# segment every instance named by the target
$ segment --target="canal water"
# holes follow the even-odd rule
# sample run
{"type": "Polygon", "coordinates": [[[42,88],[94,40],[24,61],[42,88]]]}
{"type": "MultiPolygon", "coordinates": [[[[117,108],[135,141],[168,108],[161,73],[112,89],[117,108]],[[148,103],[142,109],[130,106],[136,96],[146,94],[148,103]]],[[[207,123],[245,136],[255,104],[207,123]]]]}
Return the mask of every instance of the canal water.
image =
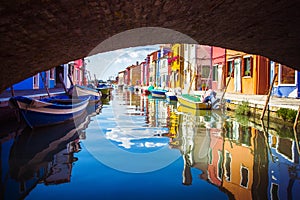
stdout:
{"type": "Polygon", "coordinates": [[[249,118],[240,118],[232,117],[219,111],[194,111],[162,99],[156,99],[133,92],[115,89],[110,98],[103,101],[103,106],[100,112],[84,115],[74,121],[61,125],[32,130],[25,128],[12,127],[11,133],[1,139],[1,178],[0,199],[143,199],[300,199],[300,180],[299,145],[296,141],[299,136],[287,128],[273,128],[269,123],[261,124],[249,118]]]}

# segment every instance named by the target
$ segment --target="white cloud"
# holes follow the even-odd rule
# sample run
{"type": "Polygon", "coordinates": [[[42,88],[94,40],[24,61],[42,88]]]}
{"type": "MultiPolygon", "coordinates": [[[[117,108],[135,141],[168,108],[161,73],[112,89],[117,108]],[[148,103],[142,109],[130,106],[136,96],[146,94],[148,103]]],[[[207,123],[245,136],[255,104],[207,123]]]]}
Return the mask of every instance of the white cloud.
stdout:
{"type": "MultiPolygon", "coordinates": [[[[128,55],[132,58],[136,58],[140,56],[138,52],[134,51],[133,52],[129,52],[128,55]]],[[[145,55],[145,57],[146,57],[146,56],[145,55]]]]}
{"type": "Polygon", "coordinates": [[[164,146],[168,144],[166,143],[157,143],[149,142],[145,142],[145,147],[149,148],[158,147],[164,146]]]}
{"type": "Polygon", "coordinates": [[[140,147],[145,147],[149,148],[158,147],[164,146],[169,144],[168,143],[164,143],[156,142],[157,143],[151,142],[146,142],[143,144],[144,143],[139,140],[154,138],[155,133],[156,133],[158,128],[137,129],[133,127],[124,127],[120,128],[113,128],[106,132],[106,138],[113,141],[120,143],[119,146],[121,146],[127,149],[129,149],[133,146],[140,147]]]}

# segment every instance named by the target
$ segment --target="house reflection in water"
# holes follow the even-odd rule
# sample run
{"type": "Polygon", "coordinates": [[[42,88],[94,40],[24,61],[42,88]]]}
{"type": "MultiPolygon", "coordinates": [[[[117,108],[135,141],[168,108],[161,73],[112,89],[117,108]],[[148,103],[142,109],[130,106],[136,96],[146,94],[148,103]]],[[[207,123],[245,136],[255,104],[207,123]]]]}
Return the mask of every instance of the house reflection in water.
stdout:
{"type": "Polygon", "coordinates": [[[77,153],[81,149],[80,145],[79,140],[75,140],[67,144],[67,148],[54,155],[51,163],[49,163],[50,167],[50,172],[46,178],[45,177],[44,182],[46,185],[53,184],[57,184],[70,182],[72,167],[73,163],[78,160],[75,156],[74,158],[74,153],[77,153]]]}
{"type": "Polygon", "coordinates": [[[300,179],[299,153],[296,147],[296,143],[294,139],[272,135],[274,131],[269,134],[269,140],[265,135],[261,127],[257,127],[245,126],[233,120],[226,120],[216,113],[210,113],[209,112],[196,115],[181,113],[172,113],[172,119],[177,119],[176,123],[170,123],[169,129],[172,133],[170,140],[170,147],[180,150],[184,163],[182,176],[184,185],[191,185],[193,181],[196,181],[191,172],[191,168],[196,168],[201,170],[200,179],[205,180],[211,183],[227,194],[230,199],[299,199],[300,179]]]}
{"type": "Polygon", "coordinates": [[[269,169],[268,173],[269,177],[268,190],[268,195],[274,199],[300,199],[300,191],[299,193],[300,186],[300,177],[299,152],[297,148],[297,144],[295,140],[291,138],[287,137],[281,137],[277,135],[269,135],[269,141],[272,154],[274,157],[274,163],[271,159],[269,162],[269,169]]]}
{"type": "Polygon", "coordinates": [[[178,130],[176,137],[174,137],[170,143],[171,147],[179,149],[182,155],[184,161],[183,174],[182,173],[183,178],[182,183],[185,185],[191,185],[192,183],[191,167],[199,169],[202,171],[201,178],[207,180],[208,178],[208,153],[210,142],[209,129],[204,125],[209,122],[207,122],[205,116],[200,116],[188,114],[180,114],[178,117],[178,127],[170,127],[170,130],[178,130]]]}
{"type": "Polygon", "coordinates": [[[235,199],[253,199],[258,198],[267,199],[267,190],[266,190],[268,182],[268,150],[265,144],[265,138],[263,137],[264,133],[251,127],[241,125],[235,121],[227,122],[226,123],[224,134],[223,164],[224,172],[222,182],[222,187],[223,187],[232,194],[235,199]]]}
{"type": "Polygon", "coordinates": [[[12,135],[18,135],[17,137],[6,140],[1,140],[0,153],[1,151],[1,185],[6,186],[1,188],[0,199],[20,199],[24,198],[35,188],[37,184],[42,183],[46,185],[70,182],[73,163],[78,160],[73,154],[81,150],[79,139],[81,131],[89,122],[89,118],[84,115],[75,120],[59,125],[31,130],[27,128],[12,135]]]}

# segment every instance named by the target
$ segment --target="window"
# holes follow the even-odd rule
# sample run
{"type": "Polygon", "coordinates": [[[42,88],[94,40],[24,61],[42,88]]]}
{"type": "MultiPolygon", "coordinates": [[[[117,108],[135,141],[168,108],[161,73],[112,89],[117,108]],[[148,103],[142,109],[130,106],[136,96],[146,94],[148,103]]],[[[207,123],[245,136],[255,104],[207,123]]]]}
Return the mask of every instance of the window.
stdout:
{"type": "Polygon", "coordinates": [[[279,72],[279,64],[277,63],[275,63],[274,70],[274,74],[277,74],[277,76],[276,76],[274,81],[274,85],[278,85],[279,84],[279,80],[278,76],[279,72]]]}
{"type": "Polygon", "coordinates": [[[222,180],[223,174],[223,169],[222,165],[223,161],[223,156],[222,151],[218,150],[218,154],[219,158],[218,163],[218,173],[217,173],[218,175],[218,179],[221,180],[222,180]]]}
{"type": "Polygon", "coordinates": [[[295,70],[284,65],[281,65],[281,77],[280,75],[281,84],[295,84],[295,70]]]}
{"type": "Polygon", "coordinates": [[[35,89],[39,87],[39,74],[38,74],[34,76],[33,77],[33,88],[35,89]]]}
{"type": "Polygon", "coordinates": [[[240,185],[246,188],[248,187],[249,172],[247,168],[244,166],[241,167],[241,173],[240,171],[241,175],[241,180],[240,185]]]}
{"type": "Polygon", "coordinates": [[[252,136],[251,131],[251,127],[242,126],[240,131],[239,132],[239,139],[240,143],[245,145],[246,146],[251,146],[251,138],[252,136]]]}
{"type": "Polygon", "coordinates": [[[213,68],[212,80],[214,81],[218,81],[218,65],[214,65],[213,68]]]}
{"type": "Polygon", "coordinates": [[[286,84],[296,84],[296,75],[295,70],[284,65],[278,64],[280,63],[275,63],[274,66],[274,74],[278,74],[277,75],[274,82],[275,85],[286,84]]]}
{"type": "Polygon", "coordinates": [[[271,190],[270,194],[271,192],[271,199],[274,200],[279,200],[280,199],[278,194],[279,188],[278,184],[274,183],[272,183],[271,187],[270,191],[271,190]]]}
{"type": "Polygon", "coordinates": [[[212,165],[213,156],[212,149],[213,148],[209,148],[208,151],[208,164],[212,165]]]}
{"type": "Polygon", "coordinates": [[[233,73],[233,60],[231,60],[227,62],[227,77],[230,77],[231,75],[232,72],[232,78],[234,74],[233,73]]]}
{"type": "Polygon", "coordinates": [[[169,83],[169,77],[170,76],[166,75],[165,79],[167,86],[169,83]]]}
{"type": "Polygon", "coordinates": [[[53,80],[55,76],[55,68],[53,68],[49,70],[50,72],[50,79],[52,79],[53,80]]]}
{"type": "Polygon", "coordinates": [[[201,74],[202,78],[209,78],[210,72],[210,66],[202,66],[202,73],[201,74]]]}
{"type": "Polygon", "coordinates": [[[243,59],[244,69],[243,73],[244,71],[244,76],[252,76],[252,58],[250,57],[246,57],[244,58],[243,59]]]}
{"type": "Polygon", "coordinates": [[[225,159],[226,160],[225,163],[225,176],[227,181],[230,182],[231,180],[231,156],[229,152],[226,152],[225,159]]]}

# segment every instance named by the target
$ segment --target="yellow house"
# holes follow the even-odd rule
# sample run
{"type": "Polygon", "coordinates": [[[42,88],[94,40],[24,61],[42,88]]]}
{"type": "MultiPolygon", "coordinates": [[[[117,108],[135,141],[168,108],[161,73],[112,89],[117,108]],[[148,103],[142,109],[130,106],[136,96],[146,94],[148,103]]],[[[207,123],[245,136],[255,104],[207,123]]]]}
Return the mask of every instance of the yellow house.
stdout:
{"type": "Polygon", "coordinates": [[[171,51],[173,52],[171,68],[170,83],[171,88],[183,88],[183,57],[182,45],[180,44],[174,44],[173,46],[172,44],[171,51]]]}
{"type": "Polygon", "coordinates": [[[269,76],[270,70],[269,63],[269,59],[259,55],[248,54],[240,51],[230,50],[226,49],[226,68],[224,74],[225,78],[227,84],[228,82],[227,92],[241,93],[246,94],[265,94],[268,92],[269,84],[269,76]],[[228,84],[229,79],[230,81],[228,84]]]}

